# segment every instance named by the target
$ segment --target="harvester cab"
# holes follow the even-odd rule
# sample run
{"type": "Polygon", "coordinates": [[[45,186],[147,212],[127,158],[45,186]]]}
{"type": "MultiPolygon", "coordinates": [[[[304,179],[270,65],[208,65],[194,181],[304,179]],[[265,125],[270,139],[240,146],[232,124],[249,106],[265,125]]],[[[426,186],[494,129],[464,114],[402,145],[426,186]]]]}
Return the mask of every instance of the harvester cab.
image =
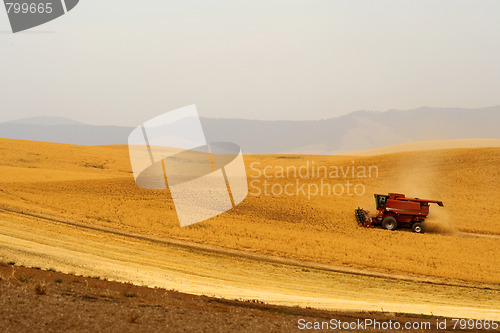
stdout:
{"type": "Polygon", "coordinates": [[[388,230],[395,230],[398,226],[411,228],[413,232],[419,233],[423,233],[424,229],[422,224],[429,214],[429,203],[435,203],[442,207],[443,205],[442,201],[421,199],[417,198],[407,198],[404,194],[396,193],[389,193],[388,195],[374,194],[377,212],[376,216],[370,217],[369,212],[358,207],[355,211],[356,220],[361,226],[370,228],[379,225],[388,230]]]}
{"type": "Polygon", "coordinates": [[[386,205],[388,196],[375,194],[376,207],[377,211],[386,207],[384,206],[386,205]]]}

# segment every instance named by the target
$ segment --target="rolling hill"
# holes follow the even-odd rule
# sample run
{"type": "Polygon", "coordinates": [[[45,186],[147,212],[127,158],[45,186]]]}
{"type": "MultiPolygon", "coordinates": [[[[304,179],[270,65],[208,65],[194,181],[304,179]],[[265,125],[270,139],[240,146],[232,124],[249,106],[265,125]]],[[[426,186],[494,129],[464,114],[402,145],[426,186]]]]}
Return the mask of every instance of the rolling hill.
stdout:
{"type": "Polygon", "coordinates": [[[240,250],[343,266],[470,281],[498,283],[500,276],[498,271],[500,223],[497,217],[500,210],[499,174],[500,148],[472,148],[431,150],[366,156],[245,155],[245,161],[251,194],[235,209],[191,227],[180,228],[171,197],[167,191],[141,189],[136,186],[130,170],[127,146],[91,147],[1,139],[0,146],[3,158],[0,164],[0,205],[68,219],[158,237],[174,238],[240,250]],[[428,234],[417,235],[407,231],[389,232],[385,230],[358,228],[352,210],[358,206],[374,210],[372,193],[400,192],[408,195],[444,201],[445,207],[432,207],[428,223],[428,234]],[[329,168],[374,167],[372,175],[313,176],[313,169],[321,166],[329,168]],[[292,195],[273,193],[273,188],[283,188],[290,184],[292,195]],[[324,185],[345,191],[319,193],[317,189],[324,185]],[[308,169],[306,178],[292,172],[298,168],[308,169]],[[348,180],[361,195],[348,194],[348,180]],[[282,169],[293,171],[283,177],[282,169]],[[308,190],[303,193],[297,189],[301,186],[308,190]]]}

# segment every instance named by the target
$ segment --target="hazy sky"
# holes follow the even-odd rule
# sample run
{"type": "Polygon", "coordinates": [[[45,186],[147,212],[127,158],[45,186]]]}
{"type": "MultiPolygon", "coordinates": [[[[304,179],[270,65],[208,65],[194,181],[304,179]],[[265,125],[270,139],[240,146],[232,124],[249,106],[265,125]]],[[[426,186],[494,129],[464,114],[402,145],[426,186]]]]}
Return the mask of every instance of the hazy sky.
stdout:
{"type": "Polygon", "coordinates": [[[478,107],[500,105],[500,1],[420,0],[409,1],[258,0],[181,0],[177,1],[81,0],[78,6],[63,17],[24,33],[12,34],[5,10],[0,7],[0,121],[43,115],[63,116],[94,124],[136,125],[156,115],[185,105],[196,104],[201,116],[262,119],[317,119],[334,117],[357,110],[409,109],[424,106],[449,107],[478,107]]]}

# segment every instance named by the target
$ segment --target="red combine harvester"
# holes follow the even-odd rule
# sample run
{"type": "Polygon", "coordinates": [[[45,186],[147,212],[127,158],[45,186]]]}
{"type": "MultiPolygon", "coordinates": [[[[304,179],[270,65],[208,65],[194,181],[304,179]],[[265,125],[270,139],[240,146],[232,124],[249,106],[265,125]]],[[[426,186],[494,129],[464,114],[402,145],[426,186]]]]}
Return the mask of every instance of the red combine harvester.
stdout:
{"type": "Polygon", "coordinates": [[[402,226],[411,228],[413,232],[420,233],[424,232],[422,224],[429,213],[429,203],[435,203],[442,207],[443,205],[442,201],[427,200],[416,198],[406,198],[404,194],[394,193],[389,193],[388,195],[374,194],[376,204],[377,214],[374,218],[370,218],[369,212],[358,207],[355,211],[357,223],[364,227],[372,228],[376,225],[380,225],[387,230],[395,230],[398,226],[402,226]]]}

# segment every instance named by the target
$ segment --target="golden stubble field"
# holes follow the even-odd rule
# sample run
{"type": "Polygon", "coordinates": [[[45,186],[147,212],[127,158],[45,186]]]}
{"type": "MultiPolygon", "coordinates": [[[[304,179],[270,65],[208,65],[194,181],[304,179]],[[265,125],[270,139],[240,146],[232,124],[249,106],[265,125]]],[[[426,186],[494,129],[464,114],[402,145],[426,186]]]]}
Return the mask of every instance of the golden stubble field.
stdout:
{"type": "Polygon", "coordinates": [[[127,148],[123,146],[89,147],[0,139],[0,205],[157,237],[174,238],[253,252],[372,270],[494,284],[500,282],[500,197],[499,182],[500,148],[474,148],[400,152],[386,155],[364,156],[244,156],[250,185],[250,195],[235,209],[204,222],[185,228],[179,227],[174,205],[167,191],[141,189],[136,186],[131,172],[127,148]],[[444,201],[445,207],[431,206],[428,232],[422,235],[414,234],[406,230],[392,231],[358,228],[352,212],[358,206],[374,211],[373,193],[401,192],[408,195],[444,201]],[[366,192],[362,196],[346,194],[349,180],[351,194],[355,189],[366,192]],[[273,195],[273,185],[275,194],[286,188],[292,195],[273,195]],[[324,195],[315,194],[314,189],[323,187],[324,195]],[[337,192],[326,194],[327,184],[337,192]],[[329,173],[316,176],[326,169],[329,173]],[[269,196],[264,194],[266,183],[269,196]],[[345,192],[339,196],[341,187],[345,192]]]}

